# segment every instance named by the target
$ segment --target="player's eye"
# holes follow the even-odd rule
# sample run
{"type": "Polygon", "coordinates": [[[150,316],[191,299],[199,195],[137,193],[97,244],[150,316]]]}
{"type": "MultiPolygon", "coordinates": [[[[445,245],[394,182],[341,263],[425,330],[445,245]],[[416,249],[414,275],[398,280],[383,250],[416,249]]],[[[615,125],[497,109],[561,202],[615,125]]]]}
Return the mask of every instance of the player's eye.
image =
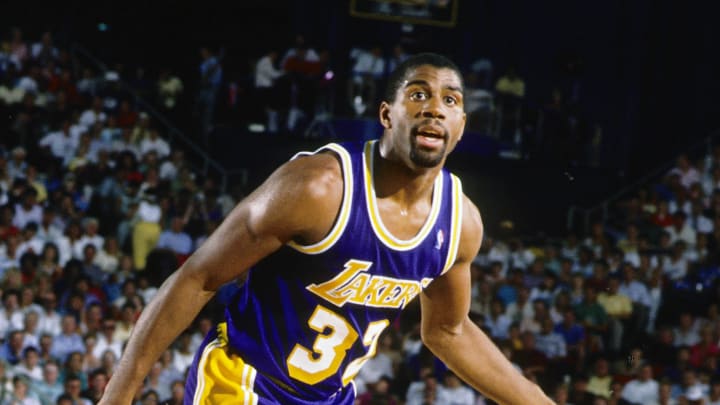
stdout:
{"type": "Polygon", "coordinates": [[[415,91],[411,93],[410,94],[410,99],[414,101],[423,101],[427,99],[427,93],[426,93],[423,91],[415,91]]]}
{"type": "Polygon", "coordinates": [[[458,102],[457,98],[456,98],[452,96],[445,96],[445,103],[449,105],[456,105],[458,102]]]}

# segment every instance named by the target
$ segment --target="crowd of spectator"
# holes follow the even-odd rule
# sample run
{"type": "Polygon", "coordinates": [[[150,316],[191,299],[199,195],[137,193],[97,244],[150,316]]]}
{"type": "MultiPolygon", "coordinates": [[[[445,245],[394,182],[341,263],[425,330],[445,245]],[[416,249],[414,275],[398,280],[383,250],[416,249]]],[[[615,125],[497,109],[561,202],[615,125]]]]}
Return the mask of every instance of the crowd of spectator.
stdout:
{"type": "MultiPolygon", "coordinates": [[[[204,241],[235,202],[223,194],[213,179],[199,175],[185,158],[183,150],[173,147],[147,113],[137,109],[132,95],[117,83],[122,79],[117,72],[99,73],[82,66],[66,47],[54,43],[49,31],[35,43],[25,41],[21,29],[13,29],[10,38],[3,38],[0,47],[0,110],[3,116],[0,141],[0,342],[0,404],[87,404],[97,402],[118,361],[137,317],[156,291],[160,281],[204,241]]],[[[185,370],[210,323],[209,317],[182,335],[158,362],[137,395],[138,403],[182,403],[185,370]]],[[[165,109],[173,108],[182,86],[171,73],[165,71],[150,95],[165,109]]]]}
{"type": "MultiPolygon", "coordinates": [[[[194,171],[181,150],[168,142],[160,129],[118,85],[118,74],[99,75],[83,67],[46,32],[36,43],[26,42],[18,28],[0,45],[0,112],[14,118],[1,130],[0,179],[0,404],[86,404],[96,402],[112,374],[139,313],[152,298],[163,278],[202,244],[235,203],[213,180],[194,171]]],[[[594,222],[588,233],[543,242],[504,235],[488,235],[473,265],[471,318],[482,327],[520,372],[541,384],[561,404],[720,404],[720,322],[718,284],[720,237],[720,154],[720,148],[697,162],[681,156],[676,167],[660,181],[621,203],[608,220],[594,222]]],[[[359,404],[491,404],[466,386],[423,346],[419,334],[419,305],[416,301],[380,339],[376,356],[368,361],[356,379],[359,404]]],[[[312,50],[301,37],[287,52],[271,51],[257,62],[256,81],[270,131],[306,119],[318,102],[303,91],[331,79],[325,69],[326,54],[312,50]],[[277,107],[276,85],[284,77],[288,79],[289,104],[277,107]]],[[[137,404],[182,403],[184,375],[201,340],[216,320],[204,312],[159,359],[136,396],[137,404]]],[[[383,72],[404,58],[404,49],[397,47],[391,59],[379,59],[379,49],[353,51],[353,73],[348,80],[348,103],[362,116],[362,106],[376,95],[383,72]]],[[[172,109],[182,93],[182,82],[165,71],[156,89],[148,90],[161,107],[172,109]]],[[[515,98],[524,96],[524,88],[510,71],[495,85],[495,91],[515,98]]],[[[203,51],[206,78],[213,80],[212,52],[203,51]]],[[[493,83],[481,76],[488,64],[473,66],[474,83],[493,83]]]]}

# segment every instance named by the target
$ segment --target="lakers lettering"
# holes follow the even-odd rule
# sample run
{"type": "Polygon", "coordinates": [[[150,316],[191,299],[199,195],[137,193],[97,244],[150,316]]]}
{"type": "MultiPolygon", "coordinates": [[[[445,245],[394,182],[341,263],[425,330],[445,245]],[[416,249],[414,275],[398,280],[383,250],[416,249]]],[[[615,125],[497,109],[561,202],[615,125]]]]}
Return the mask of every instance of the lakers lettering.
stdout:
{"type": "Polygon", "coordinates": [[[312,284],[306,287],[310,291],[339,307],[349,303],[373,307],[402,309],[413,299],[431,282],[432,278],[424,278],[420,281],[398,279],[366,273],[374,263],[370,262],[352,259],[345,264],[344,270],[331,280],[320,284],[312,284]]]}

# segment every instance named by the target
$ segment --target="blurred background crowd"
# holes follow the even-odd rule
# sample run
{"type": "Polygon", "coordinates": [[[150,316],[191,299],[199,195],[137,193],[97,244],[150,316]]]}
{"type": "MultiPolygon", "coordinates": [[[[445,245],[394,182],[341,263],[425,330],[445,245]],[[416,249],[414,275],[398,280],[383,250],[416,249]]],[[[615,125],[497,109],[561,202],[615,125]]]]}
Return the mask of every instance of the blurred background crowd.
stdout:
{"type": "MultiPolygon", "coordinates": [[[[426,48],[410,28],[396,41],[346,47],[339,51],[322,40],[295,33],[246,55],[229,55],[231,46],[203,44],[178,60],[179,69],[173,60],[145,65],[137,60],[102,60],[111,50],[78,45],[62,30],[27,29],[19,25],[0,31],[0,164],[0,404],[89,404],[97,402],[120,357],[136,319],[164,279],[201,245],[266,168],[244,167],[232,176],[216,162],[229,130],[242,131],[239,149],[267,160],[260,151],[376,137],[375,116],[389,72],[408,55],[426,48]]],[[[553,229],[523,227],[522,215],[494,218],[482,208],[489,229],[473,266],[471,318],[487,332],[519,371],[538,382],[560,404],[720,404],[720,147],[710,141],[674,152],[673,163],[641,174],[647,175],[585,215],[563,217],[553,229]]],[[[477,55],[460,62],[466,85],[467,132],[477,136],[459,156],[486,156],[487,144],[499,158],[537,167],[604,167],[609,148],[603,122],[588,112],[583,57],[570,53],[561,58],[558,74],[527,80],[522,76],[530,67],[477,55]],[[528,97],[526,89],[538,89],[538,80],[546,84],[548,97],[528,97]]],[[[368,361],[356,379],[359,404],[492,404],[465,385],[423,346],[419,334],[419,309],[416,301],[381,338],[376,357],[368,361]]],[[[160,358],[136,396],[137,404],[183,403],[184,375],[201,340],[221,314],[220,307],[237,286],[229,284],[160,358]]],[[[458,168],[469,192],[493,193],[461,158],[458,168]]],[[[523,202],[527,216],[543,216],[523,202]]],[[[539,198],[553,204],[552,195],[539,198]]]]}

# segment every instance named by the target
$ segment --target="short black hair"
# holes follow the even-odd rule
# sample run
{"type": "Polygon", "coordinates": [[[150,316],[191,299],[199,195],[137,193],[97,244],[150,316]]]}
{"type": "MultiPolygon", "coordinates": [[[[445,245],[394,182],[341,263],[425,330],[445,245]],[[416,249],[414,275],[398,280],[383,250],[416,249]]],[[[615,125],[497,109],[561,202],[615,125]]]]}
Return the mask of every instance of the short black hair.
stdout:
{"type": "Polygon", "coordinates": [[[391,103],[395,100],[396,93],[402,84],[409,72],[420,66],[429,65],[438,68],[447,68],[453,70],[457,75],[460,80],[462,88],[464,88],[463,76],[458,66],[448,58],[442,55],[434,53],[420,53],[410,57],[398,65],[396,69],[390,74],[384,97],[386,102],[391,103]]]}

